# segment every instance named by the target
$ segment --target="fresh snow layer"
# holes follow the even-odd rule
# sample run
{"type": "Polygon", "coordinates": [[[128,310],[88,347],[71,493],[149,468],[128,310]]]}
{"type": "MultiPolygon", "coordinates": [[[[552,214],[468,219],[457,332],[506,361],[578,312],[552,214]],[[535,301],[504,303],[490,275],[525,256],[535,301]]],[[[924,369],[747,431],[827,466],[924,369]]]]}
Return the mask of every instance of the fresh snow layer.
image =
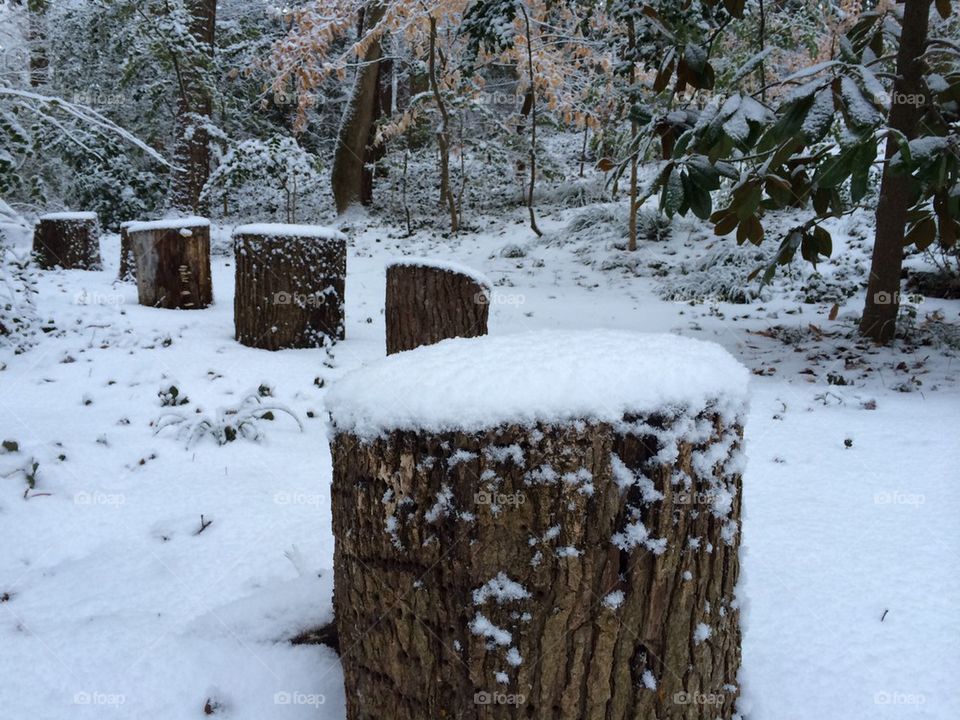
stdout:
{"type": "Polygon", "coordinates": [[[198,227],[209,227],[210,223],[208,219],[195,216],[190,217],[165,219],[152,221],[139,221],[130,223],[127,227],[128,232],[137,232],[164,229],[178,229],[198,227]]]}
{"type": "Polygon", "coordinates": [[[236,227],[233,232],[234,235],[257,235],[273,237],[289,237],[345,240],[345,235],[334,228],[325,226],[272,223],[262,223],[260,224],[249,224],[236,227]]]}
{"type": "Polygon", "coordinates": [[[38,220],[49,220],[53,221],[58,220],[75,220],[80,221],[97,220],[97,212],[74,212],[64,211],[45,214],[40,216],[38,220]]]}
{"type": "Polygon", "coordinates": [[[389,261],[386,267],[397,266],[404,266],[427,267],[461,274],[470,277],[479,285],[489,290],[493,289],[493,284],[488,277],[474,269],[456,262],[444,261],[421,257],[401,257],[389,261]]]}
{"type": "Polygon", "coordinates": [[[397,429],[420,429],[436,432],[451,430],[475,431],[510,423],[527,424],[581,420],[618,423],[629,413],[642,414],[668,409],[698,411],[714,403],[721,412],[736,415],[744,408],[749,375],[746,369],[718,344],[667,334],[645,334],[619,330],[548,331],[465,339],[457,338],[393,355],[343,377],[329,393],[326,403],[336,429],[369,438],[397,429]]]}

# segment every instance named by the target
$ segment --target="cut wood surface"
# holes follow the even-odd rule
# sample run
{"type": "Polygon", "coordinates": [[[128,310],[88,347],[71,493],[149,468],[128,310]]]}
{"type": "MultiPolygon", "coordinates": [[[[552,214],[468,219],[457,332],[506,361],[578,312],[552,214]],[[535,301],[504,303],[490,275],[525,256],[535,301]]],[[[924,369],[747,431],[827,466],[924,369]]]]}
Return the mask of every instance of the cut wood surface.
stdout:
{"type": "Polygon", "coordinates": [[[309,228],[299,231],[293,226],[280,226],[282,234],[274,234],[268,226],[252,226],[249,230],[240,227],[234,236],[236,285],[234,307],[236,339],[244,345],[272,350],[287,348],[319,347],[344,338],[344,302],[346,263],[346,240],[336,231],[320,235],[309,228]]]}
{"type": "Polygon", "coordinates": [[[41,268],[48,269],[59,267],[66,269],[98,270],[102,268],[99,244],[100,230],[96,213],[54,213],[40,217],[35,227],[33,243],[33,256],[35,261],[41,268]]]}
{"type": "Polygon", "coordinates": [[[386,329],[386,350],[388,355],[455,337],[474,337],[486,334],[489,311],[490,288],[466,268],[464,272],[438,264],[421,264],[405,261],[391,264],[387,267],[385,311],[386,329]]]}
{"type": "Polygon", "coordinates": [[[172,309],[203,309],[213,301],[210,260],[210,227],[206,221],[161,223],[134,223],[127,228],[136,264],[136,278],[140,305],[172,309]]]}
{"type": "Polygon", "coordinates": [[[739,690],[740,628],[734,589],[738,580],[741,481],[737,465],[726,462],[739,453],[741,427],[724,425],[719,416],[704,414],[697,418],[632,420],[628,430],[607,424],[508,426],[473,433],[397,431],[372,440],[340,432],[333,441],[332,511],[335,539],[335,605],[350,720],[430,720],[443,717],[572,720],[730,719],[739,690]],[[682,440],[691,420],[700,429],[697,439],[682,440]]]}

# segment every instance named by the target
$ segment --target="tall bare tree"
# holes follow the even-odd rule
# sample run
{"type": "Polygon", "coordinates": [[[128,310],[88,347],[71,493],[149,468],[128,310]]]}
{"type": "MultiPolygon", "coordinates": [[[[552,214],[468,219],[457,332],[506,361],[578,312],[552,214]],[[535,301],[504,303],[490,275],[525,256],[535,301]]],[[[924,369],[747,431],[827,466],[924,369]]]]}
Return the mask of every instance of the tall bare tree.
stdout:
{"type": "Polygon", "coordinates": [[[926,46],[931,0],[906,0],[897,59],[897,67],[888,122],[891,132],[887,140],[885,165],[877,204],[875,240],[865,306],[860,326],[861,334],[881,343],[889,342],[895,334],[899,305],[900,278],[902,270],[905,229],[909,207],[913,203],[912,179],[909,174],[890,172],[890,160],[899,149],[896,134],[900,133],[908,139],[916,137],[921,111],[919,105],[913,101],[917,96],[916,89],[923,86],[923,56],[926,46]]]}
{"type": "Polygon", "coordinates": [[[209,83],[205,81],[206,65],[213,60],[217,2],[213,0],[186,0],[185,6],[189,14],[189,32],[196,52],[179,52],[175,50],[171,53],[178,88],[174,159],[179,171],[174,172],[171,190],[171,205],[179,210],[199,213],[203,211],[202,191],[210,173],[209,133],[206,126],[212,115],[213,98],[209,83]]]}
{"type": "MultiPolygon", "coordinates": [[[[364,200],[365,166],[372,153],[370,146],[377,108],[379,91],[380,64],[383,54],[381,39],[371,33],[368,39],[359,49],[355,83],[338,134],[332,170],[332,186],[337,212],[342,213],[352,205],[364,200]]],[[[378,0],[372,0],[363,11],[358,36],[362,37],[378,24],[383,17],[385,6],[378,0]]]]}

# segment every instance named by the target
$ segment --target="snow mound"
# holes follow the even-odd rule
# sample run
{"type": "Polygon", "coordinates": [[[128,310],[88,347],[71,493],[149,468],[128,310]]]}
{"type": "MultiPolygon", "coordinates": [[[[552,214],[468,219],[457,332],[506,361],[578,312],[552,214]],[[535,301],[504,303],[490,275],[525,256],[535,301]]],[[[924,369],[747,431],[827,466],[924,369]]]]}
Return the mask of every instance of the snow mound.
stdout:
{"type": "Polygon", "coordinates": [[[180,229],[198,227],[210,227],[210,222],[208,219],[195,216],[190,217],[165,219],[152,221],[139,221],[130,223],[127,228],[128,232],[138,232],[165,229],[180,229]]]}
{"type": "Polygon", "coordinates": [[[233,235],[257,235],[271,237],[286,237],[343,240],[346,236],[335,228],[325,226],[275,223],[261,223],[244,225],[234,228],[233,235]]]}
{"type": "Polygon", "coordinates": [[[392,266],[403,266],[426,267],[457,273],[467,276],[474,280],[477,284],[489,290],[493,288],[492,282],[483,274],[467,266],[455,262],[435,260],[430,258],[420,257],[403,257],[390,260],[386,265],[388,268],[392,266]]]}
{"type": "Polygon", "coordinates": [[[67,220],[84,221],[97,220],[97,212],[73,212],[65,211],[59,212],[49,213],[39,216],[39,220],[48,220],[52,221],[61,220],[67,220]]]}
{"type": "Polygon", "coordinates": [[[727,417],[738,417],[745,406],[749,372],[719,345],[668,334],[647,334],[610,330],[542,331],[512,335],[450,340],[390,356],[345,376],[333,386],[326,401],[335,430],[372,439],[393,430],[475,431],[510,423],[530,425],[540,422],[588,421],[619,423],[626,415],[668,410],[696,412],[712,405],[727,417]]]}

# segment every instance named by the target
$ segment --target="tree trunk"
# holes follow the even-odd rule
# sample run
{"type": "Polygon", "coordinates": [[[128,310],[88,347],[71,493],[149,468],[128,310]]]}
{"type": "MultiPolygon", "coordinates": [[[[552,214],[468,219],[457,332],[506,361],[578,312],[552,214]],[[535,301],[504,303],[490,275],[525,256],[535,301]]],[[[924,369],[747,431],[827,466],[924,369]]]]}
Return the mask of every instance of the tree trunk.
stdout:
{"type": "Polygon", "coordinates": [[[345,681],[348,720],[434,720],[438,718],[544,720],[710,720],[733,717],[740,660],[739,609],[733,593],[738,579],[741,479],[725,464],[742,442],[741,427],[724,427],[718,416],[706,414],[668,425],[654,418],[639,419],[637,435],[603,424],[504,426],[476,433],[397,431],[371,441],[340,432],[333,439],[332,520],[336,540],[334,605],[345,681]],[[654,458],[667,438],[691,419],[707,430],[702,445],[679,440],[674,463],[654,458]],[[724,513],[713,512],[722,497],[724,513]],[[636,481],[625,485],[624,473],[636,481]]]}
{"type": "Polygon", "coordinates": [[[299,236],[294,229],[284,229],[282,235],[238,228],[234,235],[236,288],[234,302],[236,339],[244,345],[271,350],[319,347],[344,338],[344,300],[346,265],[346,241],[337,231],[330,231],[320,237],[305,226],[299,236]]]}
{"type": "Polygon", "coordinates": [[[490,288],[479,279],[451,268],[418,264],[413,260],[387,266],[385,313],[387,355],[439,342],[444,339],[456,337],[473,337],[486,335],[489,310],[490,288]]]}
{"type": "Polygon", "coordinates": [[[41,216],[35,228],[33,243],[33,257],[37,265],[45,270],[58,266],[67,269],[100,270],[102,266],[99,245],[99,226],[97,214],[91,213],[57,213],[41,216]]]}
{"type": "MultiPolygon", "coordinates": [[[[379,66],[383,47],[378,39],[369,43],[360,61],[352,93],[339,130],[332,171],[332,186],[337,213],[343,213],[352,205],[363,200],[365,164],[372,153],[369,146],[373,124],[376,118],[379,90],[379,66]]],[[[365,7],[362,33],[374,28],[383,16],[384,8],[377,0],[373,0],[365,7]]]]}
{"type": "MultiPolygon", "coordinates": [[[[887,138],[886,157],[877,206],[875,240],[864,310],[859,329],[860,333],[879,343],[887,343],[894,338],[899,307],[900,279],[902,270],[904,237],[908,211],[914,196],[911,177],[907,175],[895,175],[890,172],[889,160],[900,149],[894,135],[887,138]]],[[[920,58],[925,50],[931,0],[906,0],[897,58],[897,77],[894,83],[888,126],[911,139],[915,137],[921,110],[915,103],[897,98],[913,98],[918,88],[922,87],[923,62],[920,58]]]]}
{"type": "Polygon", "coordinates": [[[120,257],[118,277],[120,281],[135,281],[136,277],[136,261],[132,246],[128,229],[132,223],[130,222],[122,222],[120,228],[120,257]]]}
{"type": "Polygon", "coordinates": [[[188,0],[192,21],[189,33],[208,51],[208,58],[189,58],[181,55],[176,61],[179,88],[174,156],[176,164],[182,170],[173,172],[172,206],[185,212],[200,213],[205,211],[201,198],[202,191],[209,177],[210,167],[209,134],[203,124],[212,117],[212,99],[204,75],[203,62],[212,59],[214,50],[216,15],[216,0],[188,0]]]}
{"type": "Polygon", "coordinates": [[[457,205],[450,187],[449,158],[449,116],[437,81],[436,58],[437,20],[432,16],[429,16],[429,38],[428,71],[431,90],[442,122],[437,132],[437,138],[440,166],[440,206],[446,205],[451,219],[451,231],[456,233],[459,228],[457,205]]]}
{"type": "Polygon", "coordinates": [[[136,275],[139,303],[146,306],[173,309],[203,309],[213,302],[212,292],[210,258],[210,231],[209,224],[181,222],[165,225],[161,223],[144,223],[131,225],[128,230],[136,262],[136,275]]]}

